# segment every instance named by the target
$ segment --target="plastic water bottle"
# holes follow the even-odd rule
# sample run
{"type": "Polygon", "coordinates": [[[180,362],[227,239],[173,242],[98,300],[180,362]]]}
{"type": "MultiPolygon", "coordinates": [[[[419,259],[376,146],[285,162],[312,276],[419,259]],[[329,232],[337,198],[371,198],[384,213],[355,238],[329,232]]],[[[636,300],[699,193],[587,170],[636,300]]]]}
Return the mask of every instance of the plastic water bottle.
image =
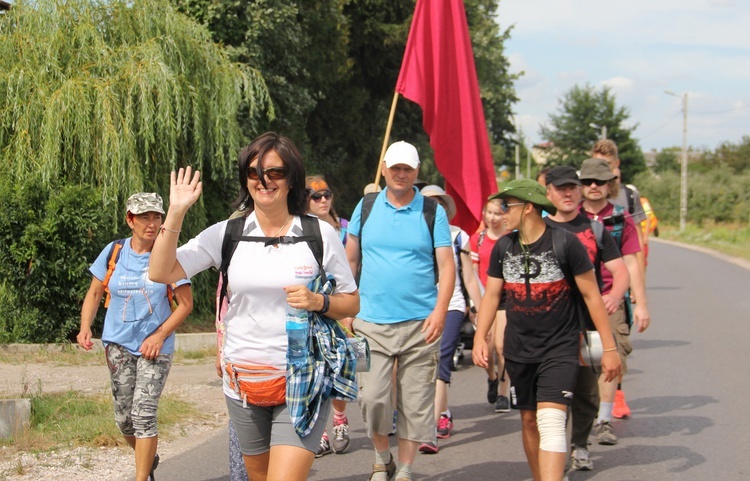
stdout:
{"type": "Polygon", "coordinates": [[[307,361],[308,351],[308,346],[307,342],[309,333],[308,311],[295,308],[287,305],[286,324],[286,329],[288,340],[288,351],[287,355],[289,364],[300,363],[307,361]]]}

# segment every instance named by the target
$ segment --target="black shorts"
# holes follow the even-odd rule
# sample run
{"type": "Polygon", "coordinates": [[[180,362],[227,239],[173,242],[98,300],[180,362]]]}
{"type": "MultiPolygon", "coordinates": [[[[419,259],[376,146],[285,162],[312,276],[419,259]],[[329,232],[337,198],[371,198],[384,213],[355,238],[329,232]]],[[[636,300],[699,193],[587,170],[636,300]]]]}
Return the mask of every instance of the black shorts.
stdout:
{"type": "Polygon", "coordinates": [[[578,359],[573,357],[569,359],[551,358],[538,363],[520,363],[506,359],[505,368],[510,379],[510,399],[512,408],[522,410],[536,410],[539,402],[550,402],[569,406],[572,402],[579,365],[578,359]]]}

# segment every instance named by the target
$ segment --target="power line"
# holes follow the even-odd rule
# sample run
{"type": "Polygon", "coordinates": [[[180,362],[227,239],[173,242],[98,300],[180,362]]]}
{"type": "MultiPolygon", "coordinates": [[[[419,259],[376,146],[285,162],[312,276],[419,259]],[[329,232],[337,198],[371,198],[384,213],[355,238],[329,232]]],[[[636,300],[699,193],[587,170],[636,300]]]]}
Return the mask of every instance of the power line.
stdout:
{"type": "Polygon", "coordinates": [[[677,113],[660,126],[648,133],[644,135],[640,136],[639,135],[640,139],[646,138],[662,129],[678,116],[682,114],[682,113],[683,112],[679,111],[677,113]]]}
{"type": "Polygon", "coordinates": [[[741,110],[746,109],[750,107],[750,104],[732,109],[727,110],[715,111],[691,111],[691,114],[718,114],[735,112],[741,110]]]}

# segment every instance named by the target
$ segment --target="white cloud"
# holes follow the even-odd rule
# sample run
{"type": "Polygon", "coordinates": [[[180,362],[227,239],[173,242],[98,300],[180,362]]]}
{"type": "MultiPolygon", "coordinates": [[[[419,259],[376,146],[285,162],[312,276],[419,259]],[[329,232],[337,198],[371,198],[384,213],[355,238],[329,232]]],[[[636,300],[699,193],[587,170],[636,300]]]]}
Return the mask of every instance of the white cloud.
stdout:
{"type": "Polygon", "coordinates": [[[616,93],[618,92],[629,91],[633,89],[635,83],[631,78],[619,77],[614,77],[602,81],[600,85],[611,87],[616,93]]]}
{"type": "Polygon", "coordinates": [[[679,93],[688,92],[689,104],[688,141],[691,145],[713,147],[726,140],[736,142],[750,131],[750,107],[750,45],[746,28],[750,21],[750,2],[725,0],[636,0],[626,2],[594,2],[579,0],[535,0],[531,9],[530,2],[521,0],[501,0],[498,17],[501,26],[516,25],[506,46],[514,71],[524,70],[527,74],[515,85],[520,102],[515,107],[518,121],[527,136],[538,142],[538,125],[558,110],[559,99],[575,85],[608,85],[616,95],[617,105],[627,107],[632,115],[627,123],[639,125],[635,136],[644,136],[641,146],[645,148],[680,145],[682,132],[681,100],[664,95],[664,89],[679,93]],[[727,111],[721,115],[708,112],[727,111]]]}

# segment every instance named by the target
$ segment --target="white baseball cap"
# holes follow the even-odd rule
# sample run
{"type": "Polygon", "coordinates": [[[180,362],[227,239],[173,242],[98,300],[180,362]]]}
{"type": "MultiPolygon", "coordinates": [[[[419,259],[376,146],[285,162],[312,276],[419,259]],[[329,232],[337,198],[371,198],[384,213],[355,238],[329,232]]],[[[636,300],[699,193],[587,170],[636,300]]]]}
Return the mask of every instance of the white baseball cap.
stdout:
{"type": "Polygon", "coordinates": [[[420,162],[417,150],[413,145],[403,141],[398,141],[389,146],[385,154],[384,161],[388,169],[398,164],[404,164],[416,169],[419,167],[420,162]]]}

